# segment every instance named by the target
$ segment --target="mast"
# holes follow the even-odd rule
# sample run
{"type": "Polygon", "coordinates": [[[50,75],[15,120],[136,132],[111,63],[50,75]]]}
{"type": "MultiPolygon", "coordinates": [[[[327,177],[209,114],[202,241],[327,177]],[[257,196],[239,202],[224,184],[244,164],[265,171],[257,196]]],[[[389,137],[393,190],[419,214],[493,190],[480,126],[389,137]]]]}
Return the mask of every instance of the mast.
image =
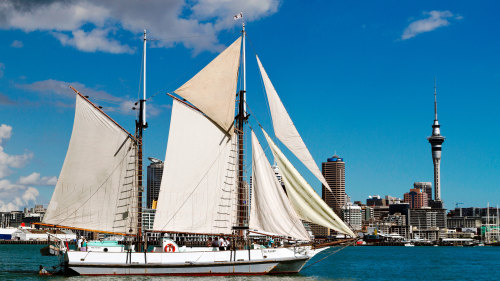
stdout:
{"type": "Polygon", "coordinates": [[[143,39],[143,96],[140,100],[139,114],[136,123],[137,154],[137,170],[136,168],[137,174],[138,198],[137,207],[137,235],[138,251],[141,251],[142,233],[142,203],[143,181],[143,132],[148,126],[146,122],[146,40],[147,42],[146,30],[144,30],[143,39]]]}
{"type": "MultiPolygon", "coordinates": [[[[244,185],[244,125],[247,119],[246,112],[245,98],[246,90],[245,42],[245,25],[243,19],[242,20],[242,71],[243,79],[242,88],[239,92],[239,96],[238,113],[236,119],[236,130],[238,138],[238,145],[237,149],[238,153],[238,186],[237,225],[233,229],[239,229],[239,236],[243,236],[245,231],[243,231],[248,229],[248,207],[249,199],[248,201],[249,194],[244,185]]],[[[242,13],[240,13],[241,17],[242,19],[242,13]]]]}

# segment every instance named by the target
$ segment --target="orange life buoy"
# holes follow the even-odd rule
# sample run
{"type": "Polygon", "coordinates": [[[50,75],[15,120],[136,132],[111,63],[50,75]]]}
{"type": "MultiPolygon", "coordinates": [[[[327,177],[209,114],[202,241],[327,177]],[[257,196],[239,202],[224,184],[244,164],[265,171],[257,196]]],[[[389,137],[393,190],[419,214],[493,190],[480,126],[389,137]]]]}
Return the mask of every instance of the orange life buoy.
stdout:
{"type": "Polygon", "coordinates": [[[173,244],[169,243],[170,244],[165,245],[164,250],[166,252],[175,252],[175,246],[173,244]]]}

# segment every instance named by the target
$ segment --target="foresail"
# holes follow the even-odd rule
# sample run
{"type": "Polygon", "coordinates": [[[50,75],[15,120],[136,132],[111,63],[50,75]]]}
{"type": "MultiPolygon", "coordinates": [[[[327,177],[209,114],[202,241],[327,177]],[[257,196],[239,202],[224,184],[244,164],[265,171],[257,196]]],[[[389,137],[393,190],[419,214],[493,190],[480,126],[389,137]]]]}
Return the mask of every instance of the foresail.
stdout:
{"type": "Polygon", "coordinates": [[[252,196],[249,228],[286,236],[290,236],[297,240],[311,240],[300,219],[294,210],[275,174],[254,132],[252,130],[252,196]]]}
{"type": "Polygon", "coordinates": [[[303,219],[323,226],[351,236],[352,237],[356,237],[352,231],[334,212],[320,197],[300,174],[271,139],[264,130],[262,130],[267,140],[284,179],[287,195],[298,215],[303,219]]]}
{"type": "Polygon", "coordinates": [[[235,112],[235,99],[237,84],[238,72],[240,60],[241,36],[232,44],[197,74],[174,92],[184,98],[199,109],[218,125],[227,133],[232,135],[233,131],[231,128],[233,124],[235,112]]]}
{"type": "Polygon", "coordinates": [[[71,138],[65,160],[49,205],[43,220],[43,223],[107,232],[132,234],[136,233],[137,216],[137,194],[135,158],[136,148],[133,138],[111,119],[82,96],[76,95],[75,118],[71,138]]]}
{"type": "Polygon", "coordinates": [[[236,174],[236,164],[237,156],[234,138],[231,139],[201,113],[174,99],[163,174],[153,229],[159,231],[185,232],[192,233],[218,233],[231,234],[232,228],[235,222],[236,174]]]}
{"type": "Polygon", "coordinates": [[[256,55],[258,64],[262,77],[267,95],[269,105],[275,134],[278,139],[305,165],[326,188],[331,191],[329,186],[322,174],[313,158],[302,139],[292,121],[282,102],[262,65],[260,59],[256,55]]]}

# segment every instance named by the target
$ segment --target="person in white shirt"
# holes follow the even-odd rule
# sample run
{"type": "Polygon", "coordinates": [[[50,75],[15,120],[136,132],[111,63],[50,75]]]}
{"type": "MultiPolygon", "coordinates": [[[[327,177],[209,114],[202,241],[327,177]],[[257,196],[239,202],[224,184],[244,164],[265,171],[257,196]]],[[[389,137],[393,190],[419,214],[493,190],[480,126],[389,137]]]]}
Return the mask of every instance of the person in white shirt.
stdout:
{"type": "Polygon", "coordinates": [[[225,242],[224,237],[220,236],[222,237],[220,237],[218,243],[219,241],[219,251],[223,251],[224,250],[224,246],[225,242]]]}
{"type": "Polygon", "coordinates": [[[80,251],[82,246],[83,238],[84,237],[80,237],[80,238],[77,243],[77,250],[80,251]]]}

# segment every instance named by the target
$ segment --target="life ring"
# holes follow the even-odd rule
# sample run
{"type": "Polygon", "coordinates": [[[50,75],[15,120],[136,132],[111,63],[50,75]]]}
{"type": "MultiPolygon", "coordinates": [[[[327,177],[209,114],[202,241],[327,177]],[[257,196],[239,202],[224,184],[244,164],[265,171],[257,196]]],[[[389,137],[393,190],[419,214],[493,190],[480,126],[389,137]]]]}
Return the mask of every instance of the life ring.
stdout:
{"type": "Polygon", "coordinates": [[[166,244],[164,248],[164,251],[167,252],[175,252],[176,248],[175,250],[175,245],[174,245],[170,243],[168,244],[166,244]]]}

